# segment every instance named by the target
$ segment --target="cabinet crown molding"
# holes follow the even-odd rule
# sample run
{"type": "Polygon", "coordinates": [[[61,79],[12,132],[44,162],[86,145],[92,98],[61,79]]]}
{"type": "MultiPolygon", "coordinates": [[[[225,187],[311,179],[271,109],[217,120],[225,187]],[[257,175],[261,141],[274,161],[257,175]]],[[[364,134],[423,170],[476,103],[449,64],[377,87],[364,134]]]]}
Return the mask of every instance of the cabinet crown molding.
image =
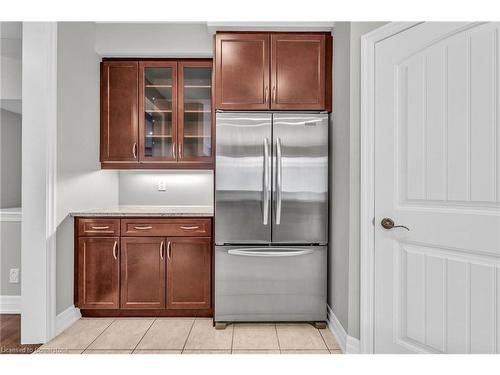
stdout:
{"type": "Polygon", "coordinates": [[[246,31],[251,32],[255,31],[278,32],[333,32],[334,28],[334,22],[207,22],[207,28],[209,33],[212,34],[223,31],[246,31]]]}

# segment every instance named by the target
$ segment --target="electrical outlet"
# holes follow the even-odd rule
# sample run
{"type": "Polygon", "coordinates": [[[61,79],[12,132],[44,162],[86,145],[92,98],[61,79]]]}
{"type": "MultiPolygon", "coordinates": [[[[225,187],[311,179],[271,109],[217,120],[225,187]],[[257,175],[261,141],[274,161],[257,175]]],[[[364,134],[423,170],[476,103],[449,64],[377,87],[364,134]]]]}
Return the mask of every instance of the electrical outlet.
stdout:
{"type": "Polygon", "coordinates": [[[19,271],[21,271],[17,268],[12,268],[14,269],[10,269],[9,278],[9,282],[12,283],[19,283],[19,271]]]}
{"type": "Polygon", "coordinates": [[[157,187],[158,191],[166,191],[166,183],[165,179],[162,179],[158,180],[158,182],[157,187]]]}

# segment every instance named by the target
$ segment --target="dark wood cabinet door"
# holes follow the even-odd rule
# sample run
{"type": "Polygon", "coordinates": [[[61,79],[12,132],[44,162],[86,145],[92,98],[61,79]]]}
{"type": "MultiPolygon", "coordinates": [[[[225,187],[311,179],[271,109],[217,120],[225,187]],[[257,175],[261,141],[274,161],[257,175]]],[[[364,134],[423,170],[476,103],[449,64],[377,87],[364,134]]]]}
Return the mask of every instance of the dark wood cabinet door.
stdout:
{"type": "Polygon", "coordinates": [[[326,97],[326,69],[332,69],[326,66],[326,42],[327,36],[323,34],[276,33],[271,35],[271,109],[284,110],[323,110],[327,108],[325,101],[326,97]]]}
{"type": "Polygon", "coordinates": [[[213,164],[213,154],[214,144],[212,135],[213,131],[214,118],[212,108],[212,91],[213,87],[212,82],[213,71],[212,66],[212,60],[187,60],[178,62],[178,138],[179,150],[178,161],[188,166],[192,162],[213,164]]]}
{"type": "Polygon", "coordinates": [[[176,162],[179,155],[177,135],[177,61],[140,61],[139,66],[139,158],[141,165],[150,162],[176,162]]]}
{"type": "Polygon", "coordinates": [[[269,49],[270,33],[221,33],[216,35],[215,48],[216,62],[216,93],[215,108],[231,110],[262,110],[269,109],[269,49]]]}
{"type": "Polygon", "coordinates": [[[169,237],[167,240],[167,309],[203,309],[210,308],[211,304],[211,239],[207,237],[169,237]]]}
{"type": "Polygon", "coordinates": [[[131,238],[121,238],[121,308],[128,309],[156,309],[165,307],[165,239],[161,237],[129,237],[131,238]]]}
{"type": "Polygon", "coordinates": [[[138,161],[138,62],[130,61],[106,61],[101,63],[101,162],[131,162],[138,161]]]}
{"type": "Polygon", "coordinates": [[[78,282],[78,307],[82,309],[114,309],[119,308],[119,261],[120,253],[118,237],[104,238],[106,237],[80,237],[78,240],[78,258],[77,262],[78,282]]]}

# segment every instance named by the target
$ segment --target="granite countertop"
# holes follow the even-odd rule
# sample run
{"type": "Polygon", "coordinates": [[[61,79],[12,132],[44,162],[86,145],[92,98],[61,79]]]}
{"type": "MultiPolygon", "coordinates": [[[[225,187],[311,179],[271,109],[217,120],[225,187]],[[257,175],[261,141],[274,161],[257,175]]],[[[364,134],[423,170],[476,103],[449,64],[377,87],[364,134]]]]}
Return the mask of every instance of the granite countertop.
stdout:
{"type": "Polygon", "coordinates": [[[71,216],[76,217],[80,216],[91,217],[100,217],[104,216],[123,217],[139,216],[154,217],[174,217],[178,216],[201,217],[212,217],[214,213],[213,206],[156,206],[151,205],[141,206],[136,206],[128,205],[126,206],[122,206],[74,211],[70,213],[71,216]]]}

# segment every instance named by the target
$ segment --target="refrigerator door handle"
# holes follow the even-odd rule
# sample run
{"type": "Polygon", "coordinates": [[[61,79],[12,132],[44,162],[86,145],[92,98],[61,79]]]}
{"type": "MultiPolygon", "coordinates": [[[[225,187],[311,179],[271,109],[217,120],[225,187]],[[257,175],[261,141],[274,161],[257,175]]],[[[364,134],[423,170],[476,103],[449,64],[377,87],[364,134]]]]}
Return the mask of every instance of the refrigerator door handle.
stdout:
{"type": "Polygon", "coordinates": [[[264,167],[263,190],[263,225],[268,225],[269,210],[270,196],[270,165],[269,160],[270,156],[269,149],[269,142],[268,138],[264,138],[264,167]]]}
{"type": "Polygon", "coordinates": [[[277,149],[276,154],[276,190],[277,188],[276,194],[277,198],[276,205],[276,225],[280,225],[281,219],[282,195],[282,158],[281,141],[279,137],[276,140],[277,149]]]}
{"type": "Polygon", "coordinates": [[[231,255],[243,256],[252,257],[288,257],[305,255],[313,253],[313,250],[305,249],[307,250],[287,249],[289,251],[259,251],[254,248],[252,249],[238,249],[228,250],[228,254],[231,255]]]}

